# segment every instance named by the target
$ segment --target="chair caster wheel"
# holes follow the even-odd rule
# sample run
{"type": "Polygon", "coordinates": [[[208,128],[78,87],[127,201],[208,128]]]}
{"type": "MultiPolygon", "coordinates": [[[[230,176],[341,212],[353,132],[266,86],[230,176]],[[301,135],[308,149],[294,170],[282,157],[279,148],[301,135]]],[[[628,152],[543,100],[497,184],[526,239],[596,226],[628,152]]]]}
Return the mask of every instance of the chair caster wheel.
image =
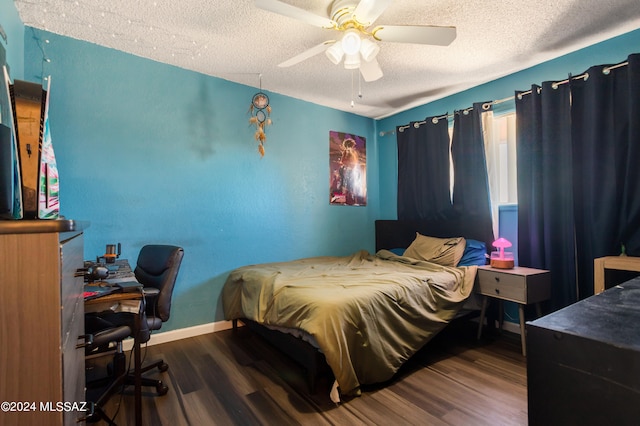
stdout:
{"type": "Polygon", "coordinates": [[[160,382],[156,385],[156,389],[157,393],[159,396],[163,396],[167,394],[169,389],[168,386],[165,385],[161,382],[160,382]]]}
{"type": "Polygon", "coordinates": [[[96,423],[100,421],[100,420],[99,416],[95,413],[91,413],[81,420],[87,423],[96,423]]]}
{"type": "Polygon", "coordinates": [[[163,363],[158,366],[158,370],[161,372],[166,372],[168,370],[169,366],[167,363],[163,363]]]}

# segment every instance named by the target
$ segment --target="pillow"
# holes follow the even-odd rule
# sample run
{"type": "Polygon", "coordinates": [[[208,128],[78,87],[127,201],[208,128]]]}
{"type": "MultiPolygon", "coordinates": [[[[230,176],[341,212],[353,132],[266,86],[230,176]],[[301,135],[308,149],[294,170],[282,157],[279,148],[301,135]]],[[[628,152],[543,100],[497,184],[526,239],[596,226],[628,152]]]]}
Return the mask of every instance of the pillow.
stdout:
{"type": "Polygon", "coordinates": [[[457,266],[486,265],[487,261],[486,253],[486,244],[480,241],[471,239],[467,239],[465,249],[462,257],[459,262],[457,266]]]}
{"type": "Polygon", "coordinates": [[[420,260],[424,260],[446,266],[456,266],[462,257],[465,247],[465,239],[461,237],[451,238],[438,238],[426,236],[416,233],[416,238],[407,249],[404,254],[405,256],[420,260]]]}
{"type": "Polygon", "coordinates": [[[399,256],[403,256],[405,252],[405,249],[403,248],[391,248],[393,249],[388,250],[395,254],[399,256]]]}

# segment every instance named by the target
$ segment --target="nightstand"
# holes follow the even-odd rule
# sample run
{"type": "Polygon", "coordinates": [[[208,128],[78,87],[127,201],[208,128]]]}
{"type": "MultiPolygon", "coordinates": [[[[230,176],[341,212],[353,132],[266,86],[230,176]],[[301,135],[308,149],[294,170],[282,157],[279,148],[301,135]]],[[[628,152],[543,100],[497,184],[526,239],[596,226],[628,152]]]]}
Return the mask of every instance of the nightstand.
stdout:
{"type": "MultiPolygon", "coordinates": [[[[525,319],[524,312],[524,306],[535,303],[538,317],[541,313],[539,302],[550,299],[550,273],[546,270],[522,267],[516,267],[512,269],[497,269],[487,265],[478,267],[477,280],[477,292],[484,296],[482,306],[477,339],[480,339],[489,297],[504,301],[516,302],[519,306],[519,316],[522,350],[523,356],[526,356],[525,319]]],[[[502,318],[500,322],[502,327],[502,318]]]]}

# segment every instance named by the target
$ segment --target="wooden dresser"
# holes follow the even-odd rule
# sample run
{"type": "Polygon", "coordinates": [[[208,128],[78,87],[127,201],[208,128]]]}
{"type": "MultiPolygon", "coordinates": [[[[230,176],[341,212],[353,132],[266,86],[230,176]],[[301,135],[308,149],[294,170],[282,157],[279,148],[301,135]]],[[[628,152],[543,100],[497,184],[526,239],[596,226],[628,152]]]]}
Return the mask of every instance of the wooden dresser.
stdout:
{"type": "Polygon", "coordinates": [[[84,330],[83,276],[75,277],[77,269],[83,267],[83,230],[88,224],[69,220],[21,220],[17,221],[0,221],[0,348],[0,403],[4,403],[0,415],[0,425],[72,425],[85,413],[73,410],[83,405],[85,398],[84,350],[76,347],[84,330]]]}

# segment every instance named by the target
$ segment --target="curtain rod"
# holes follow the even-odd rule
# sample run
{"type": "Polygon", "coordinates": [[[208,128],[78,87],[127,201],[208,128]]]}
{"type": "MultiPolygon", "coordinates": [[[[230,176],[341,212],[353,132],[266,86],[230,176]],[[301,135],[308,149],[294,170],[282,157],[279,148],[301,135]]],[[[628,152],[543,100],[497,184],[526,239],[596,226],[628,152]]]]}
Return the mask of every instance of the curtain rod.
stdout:
{"type": "MultiPolygon", "coordinates": [[[[574,80],[582,79],[586,81],[589,77],[589,72],[574,77],[570,76],[566,79],[552,84],[552,88],[555,89],[559,86],[574,80]]],[[[516,96],[511,96],[503,99],[488,102],[481,105],[484,110],[488,110],[491,106],[516,99],[516,96]]],[[[604,75],[609,75],[610,71],[628,65],[628,60],[615,65],[605,67],[601,70],[604,75]]],[[[453,118],[455,114],[443,114],[445,115],[433,117],[430,121],[434,124],[437,124],[439,120],[453,118]]],[[[378,136],[383,137],[389,134],[395,134],[395,130],[391,130],[387,131],[380,131],[378,136]]],[[[518,99],[522,99],[522,97],[531,94],[533,90],[529,90],[522,92],[517,95],[518,99]]],[[[413,123],[413,128],[418,128],[427,122],[426,120],[413,123]]],[[[398,131],[402,132],[412,126],[408,123],[407,125],[399,126],[398,131]]],[[[461,111],[464,113],[467,114],[474,109],[470,107],[461,111]]]]}

